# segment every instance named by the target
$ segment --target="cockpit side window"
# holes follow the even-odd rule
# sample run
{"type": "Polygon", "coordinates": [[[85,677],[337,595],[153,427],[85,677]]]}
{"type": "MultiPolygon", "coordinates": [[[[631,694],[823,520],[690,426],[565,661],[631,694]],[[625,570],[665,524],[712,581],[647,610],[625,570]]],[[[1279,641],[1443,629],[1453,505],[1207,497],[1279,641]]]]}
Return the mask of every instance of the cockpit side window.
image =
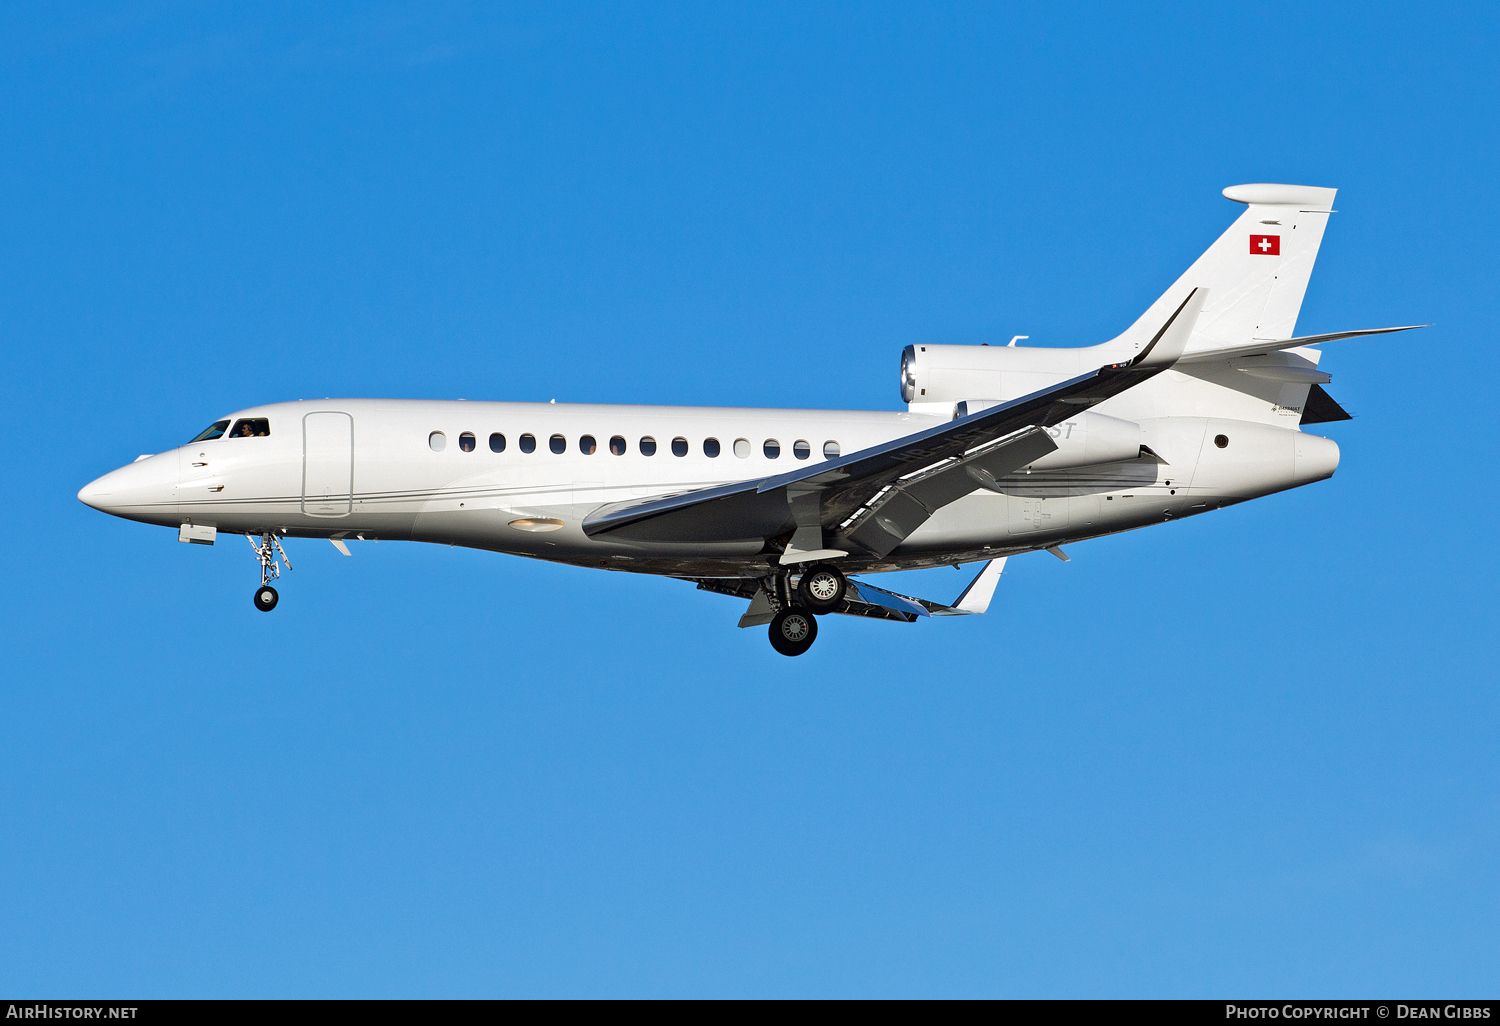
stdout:
{"type": "Polygon", "coordinates": [[[221,438],[230,424],[230,420],[226,420],[216,421],[201,433],[190,440],[188,444],[221,438]]]}
{"type": "Polygon", "coordinates": [[[250,437],[266,437],[270,435],[269,422],[267,418],[258,418],[254,419],[240,419],[229,433],[229,437],[233,438],[250,437]]]}

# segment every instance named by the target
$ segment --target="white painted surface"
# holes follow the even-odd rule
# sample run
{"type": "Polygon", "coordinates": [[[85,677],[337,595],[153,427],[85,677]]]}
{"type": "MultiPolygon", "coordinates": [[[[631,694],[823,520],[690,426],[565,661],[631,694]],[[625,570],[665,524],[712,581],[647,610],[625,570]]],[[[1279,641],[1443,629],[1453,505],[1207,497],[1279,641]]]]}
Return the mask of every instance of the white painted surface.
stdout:
{"type": "MultiPolygon", "coordinates": [[[[1327,210],[1334,191],[1244,185],[1227,191],[1248,209],[1129,330],[1104,345],[1075,349],[915,345],[902,365],[912,403],[902,412],[357,399],[268,404],[229,415],[268,419],[270,436],[197,442],[129,464],[87,485],[78,496],[91,506],[127,518],[187,530],[322,537],[353,535],[463,545],[593,566],[696,577],[765,575],[777,567],[776,551],[760,538],[730,542],[627,542],[584,536],[582,521],[597,508],[736,482],[759,481],[951,422],[958,402],[982,406],[1036,392],[1104,365],[1132,360],[1156,336],[1164,360],[1183,350],[1193,358],[1052,428],[1057,451],[940,508],[885,558],[849,554],[845,571],[878,571],[996,557],[964,599],[986,606],[1005,556],[1187,516],[1328,477],[1338,465],[1338,446],[1298,430],[1310,382],[1327,380],[1313,348],[1243,355],[1257,334],[1290,337],[1327,216],[1298,205],[1327,210]],[[1279,234],[1279,256],[1254,253],[1250,235],[1279,234]],[[1186,311],[1172,335],[1160,331],[1178,309],[1186,311]],[[491,451],[491,435],[504,435],[503,452],[491,451]],[[584,434],[597,442],[591,454],[578,446],[584,434]],[[673,455],[675,438],[687,439],[686,454],[673,455]],[[467,453],[459,443],[468,432],[478,443],[467,453]],[[562,453],[550,451],[554,434],[566,440],[562,453]],[[655,454],[643,453],[641,439],[655,439],[655,454]],[[519,444],[529,434],[537,443],[529,454],[519,444]]],[[[836,553],[805,531],[805,552],[832,559],[836,553]]]]}

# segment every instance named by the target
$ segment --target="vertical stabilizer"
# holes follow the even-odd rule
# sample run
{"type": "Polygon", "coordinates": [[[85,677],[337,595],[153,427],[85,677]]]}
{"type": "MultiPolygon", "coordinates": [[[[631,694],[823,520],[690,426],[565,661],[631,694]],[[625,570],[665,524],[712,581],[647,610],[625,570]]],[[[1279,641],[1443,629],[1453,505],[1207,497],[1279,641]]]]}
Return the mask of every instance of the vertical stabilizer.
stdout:
{"type": "Polygon", "coordinates": [[[1274,184],[1251,184],[1223,189],[1224,197],[1246,205],[1246,209],[1224,234],[1125,332],[1102,347],[1137,354],[1196,287],[1210,292],[1186,348],[1187,353],[1246,344],[1252,340],[1293,338],[1298,315],[1335,196],[1336,189],[1274,184]]]}

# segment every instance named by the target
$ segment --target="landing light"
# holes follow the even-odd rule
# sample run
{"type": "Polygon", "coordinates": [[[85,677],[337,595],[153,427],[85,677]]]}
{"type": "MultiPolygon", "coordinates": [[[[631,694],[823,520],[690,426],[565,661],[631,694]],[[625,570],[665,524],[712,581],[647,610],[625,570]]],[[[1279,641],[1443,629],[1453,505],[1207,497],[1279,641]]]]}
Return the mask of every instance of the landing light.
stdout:
{"type": "Polygon", "coordinates": [[[564,525],[561,520],[549,518],[523,518],[508,522],[510,527],[520,531],[532,533],[540,533],[549,532],[561,529],[564,525]]]}

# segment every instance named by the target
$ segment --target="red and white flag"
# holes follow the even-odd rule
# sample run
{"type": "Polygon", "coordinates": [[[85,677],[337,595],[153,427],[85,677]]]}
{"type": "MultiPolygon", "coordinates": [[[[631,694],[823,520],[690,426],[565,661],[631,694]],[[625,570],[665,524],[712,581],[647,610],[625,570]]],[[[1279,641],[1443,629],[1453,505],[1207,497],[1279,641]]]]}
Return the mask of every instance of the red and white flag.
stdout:
{"type": "Polygon", "coordinates": [[[1260,255],[1279,255],[1280,247],[1280,235],[1255,235],[1251,234],[1250,239],[1250,253],[1260,255]]]}

